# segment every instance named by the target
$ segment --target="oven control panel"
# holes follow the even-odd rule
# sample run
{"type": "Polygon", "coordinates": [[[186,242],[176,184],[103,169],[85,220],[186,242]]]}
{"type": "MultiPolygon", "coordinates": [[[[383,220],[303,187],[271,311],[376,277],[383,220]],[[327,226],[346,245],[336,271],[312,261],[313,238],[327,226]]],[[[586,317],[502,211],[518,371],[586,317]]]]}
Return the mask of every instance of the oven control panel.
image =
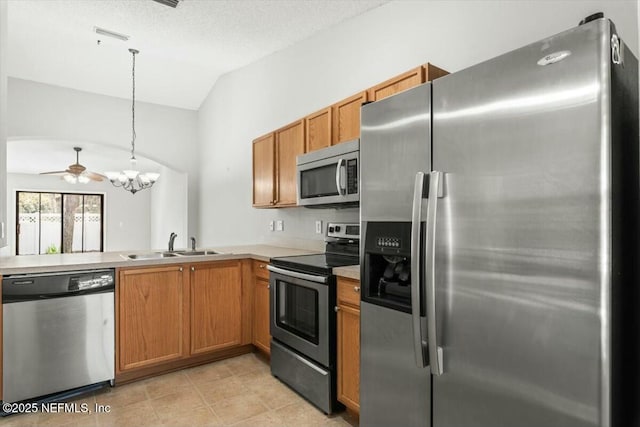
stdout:
{"type": "Polygon", "coordinates": [[[338,238],[354,239],[356,240],[360,239],[360,225],[357,223],[329,223],[327,227],[327,237],[338,238]]]}

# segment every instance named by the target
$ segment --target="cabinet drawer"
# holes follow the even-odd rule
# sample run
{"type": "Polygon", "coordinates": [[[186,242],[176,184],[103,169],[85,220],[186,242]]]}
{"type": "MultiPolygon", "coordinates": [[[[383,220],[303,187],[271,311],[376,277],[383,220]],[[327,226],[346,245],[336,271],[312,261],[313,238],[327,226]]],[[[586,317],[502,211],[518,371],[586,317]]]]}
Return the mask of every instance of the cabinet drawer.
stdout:
{"type": "Polygon", "coordinates": [[[254,260],[253,263],[253,271],[255,276],[267,279],[269,279],[269,272],[267,269],[268,262],[254,260]]]}
{"type": "Polygon", "coordinates": [[[360,306],[360,282],[356,280],[339,277],[337,279],[337,299],[339,303],[346,303],[358,307],[360,306]]]}

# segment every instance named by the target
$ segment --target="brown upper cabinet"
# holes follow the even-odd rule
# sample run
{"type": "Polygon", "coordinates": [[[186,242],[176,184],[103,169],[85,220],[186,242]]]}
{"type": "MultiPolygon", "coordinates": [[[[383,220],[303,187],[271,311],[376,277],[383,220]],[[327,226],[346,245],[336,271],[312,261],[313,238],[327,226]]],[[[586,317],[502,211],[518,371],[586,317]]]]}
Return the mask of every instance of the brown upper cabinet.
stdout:
{"type": "Polygon", "coordinates": [[[296,156],[305,152],[304,125],[304,120],[299,120],[272,133],[263,136],[253,141],[253,207],[272,207],[295,206],[297,202],[296,179],[296,156]]]}
{"type": "Polygon", "coordinates": [[[368,100],[373,101],[377,101],[432,80],[449,73],[429,63],[427,63],[385,81],[373,87],[368,90],[368,100]]]}
{"type": "Polygon", "coordinates": [[[296,157],[305,152],[304,129],[304,121],[300,120],[275,131],[276,163],[276,196],[274,205],[281,206],[295,206],[297,202],[296,177],[296,157]]]}
{"type": "Polygon", "coordinates": [[[332,106],[333,114],[333,127],[332,144],[337,144],[359,138],[360,134],[360,109],[363,103],[368,102],[368,91],[363,91],[357,94],[337,103],[332,106]]]}
{"type": "Polygon", "coordinates": [[[332,113],[331,106],[310,115],[304,119],[306,136],[305,141],[305,151],[309,152],[328,147],[332,144],[332,113]]]}
{"type": "Polygon", "coordinates": [[[275,139],[274,132],[253,140],[253,207],[265,207],[272,206],[275,202],[275,139]]]}
{"type": "Polygon", "coordinates": [[[368,101],[376,101],[448,74],[446,71],[427,63],[399,75],[314,113],[300,120],[253,141],[253,207],[288,207],[297,205],[296,176],[296,156],[359,138],[360,132],[361,106],[368,101]]]}

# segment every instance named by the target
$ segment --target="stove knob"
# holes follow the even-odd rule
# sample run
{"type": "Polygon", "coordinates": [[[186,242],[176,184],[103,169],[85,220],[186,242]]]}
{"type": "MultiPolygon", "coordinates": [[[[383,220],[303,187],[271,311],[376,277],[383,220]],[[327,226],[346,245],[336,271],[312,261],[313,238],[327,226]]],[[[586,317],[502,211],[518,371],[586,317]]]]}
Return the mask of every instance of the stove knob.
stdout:
{"type": "Polygon", "coordinates": [[[335,226],[335,230],[336,232],[340,232],[341,227],[339,226],[335,226]]]}
{"type": "Polygon", "coordinates": [[[334,227],[332,226],[331,225],[328,229],[329,232],[334,232],[334,227]]]}

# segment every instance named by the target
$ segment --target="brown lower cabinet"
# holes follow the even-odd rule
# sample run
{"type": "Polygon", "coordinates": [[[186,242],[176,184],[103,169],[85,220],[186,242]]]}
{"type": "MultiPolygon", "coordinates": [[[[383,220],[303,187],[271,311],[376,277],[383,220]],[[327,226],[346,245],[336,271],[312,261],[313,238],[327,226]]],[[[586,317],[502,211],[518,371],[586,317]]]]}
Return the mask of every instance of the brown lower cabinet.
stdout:
{"type": "Polygon", "coordinates": [[[338,400],[354,412],[359,413],[360,355],[360,282],[356,280],[338,277],[337,282],[337,378],[337,389],[338,400]]]}
{"type": "Polygon", "coordinates": [[[136,269],[121,269],[119,275],[119,281],[116,292],[117,298],[119,350],[119,369],[125,371],[180,359],[187,356],[189,351],[189,295],[188,276],[183,265],[166,266],[136,269]]]}
{"type": "Polygon", "coordinates": [[[253,297],[250,292],[251,260],[232,260],[228,261],[207,262],[119,269],[116,290],[116,381],[126,381],[187,366],[251,351],[251,322],[253,297]]]}
{"type": "Polygon", "coordinates": [[[197,354],[240,345],[242,338],[242,286],[240,262],[236,261],[228,262],[206,263],[190,266],[191,305],[191,347],[190,354],[197,354]]]}
{"type": "Polygon", "coordinates": [[[266,268],[267,262],[254,261],[253,265],[254,277],[254,297],[253,320],[253,331],[252,342],[258,349],[270,356],[270,342],[271,338],[270,331],[270,296],[269,273],[266,268]]]}

